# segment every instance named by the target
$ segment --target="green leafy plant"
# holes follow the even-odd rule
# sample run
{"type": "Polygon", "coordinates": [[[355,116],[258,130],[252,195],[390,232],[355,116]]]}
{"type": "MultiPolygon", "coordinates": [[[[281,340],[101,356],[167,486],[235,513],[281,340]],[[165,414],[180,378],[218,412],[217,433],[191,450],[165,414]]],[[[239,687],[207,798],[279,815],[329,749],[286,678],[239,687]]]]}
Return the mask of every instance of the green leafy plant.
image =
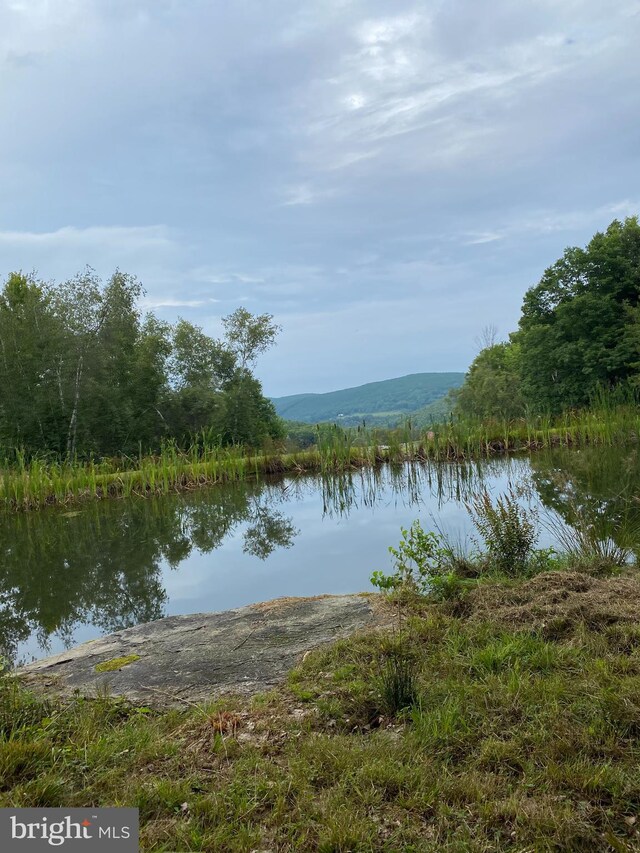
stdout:
{"type": "Polygon", "coordinates": [[[536,549],[531,552],[527,566],[528,574],[532,576],[547,571],[557,571],[561,570],[567,566],[567,556],[559,552],[553,547],[542,549],[536,549]]]}
{"type": "Polygon", "coordinates": [[[453,569],[446,572],[433,573],[431,580],[430,592],[432,596],[438,600],[451,600],[459,597],[464,585],[463,579],[453,569]]]}
{"type": "Polygon", "coordinates": [[[445,547],[441,536],[433,532],[424,531],[419,520],[415,520],[409,529],[401,528],[402,538],[397,548],[390,545],[389,550],[394,559],[394,572],[388,575],[378,570],[371,575],[371,583],[383,591],[408,591],[423,595],[430,594],[439,598],[449,598],[457,594],[460,582],[455,572],[451,570],[451,550],[445,547]]]}

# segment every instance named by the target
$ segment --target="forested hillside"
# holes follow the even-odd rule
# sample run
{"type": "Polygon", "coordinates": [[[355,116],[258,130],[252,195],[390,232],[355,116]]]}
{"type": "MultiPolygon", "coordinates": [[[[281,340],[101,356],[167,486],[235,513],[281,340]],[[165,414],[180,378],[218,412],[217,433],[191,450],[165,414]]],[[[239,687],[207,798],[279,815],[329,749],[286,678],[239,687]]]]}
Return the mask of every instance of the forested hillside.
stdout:
{"type": "Polygon", "coordinates": [[[273,399],[277,414],[286,419],[311,423],[335,420],[349,426],[364,419],[377,424],[396,422],[401,418],[441,399],[451,390],[460,386],[464,378],[463,373],[417,373],[398,378],[370,383],[364,385],[321,394],[301,394],[273,399]]]}

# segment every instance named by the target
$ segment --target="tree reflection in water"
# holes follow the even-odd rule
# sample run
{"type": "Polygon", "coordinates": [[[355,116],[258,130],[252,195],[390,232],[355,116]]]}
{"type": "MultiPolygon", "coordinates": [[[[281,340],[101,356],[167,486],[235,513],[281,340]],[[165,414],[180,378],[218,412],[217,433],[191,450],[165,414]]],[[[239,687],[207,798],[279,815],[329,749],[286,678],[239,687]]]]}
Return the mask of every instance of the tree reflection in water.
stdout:
{"type": "Polygon", "coordinates": [[[284,499],[281,485],[240,484],[183,495],[88,503],[68,512],[52,509],[3,517],[0,523],[0,654],[13,661],[18,644],[34,633],[46,653],[49,637],[55,634],[69,645],[75,624],[89,622],[107,633],[164,616],[167,596],[161,581],[162,562],[175,569],[194,552],[207,553],[214,551],[235,528],[244,523],[244,547],[247,553],[264,560],[277,548],[290,547],[297,532],[291,520],[275,507],[284,499]]]}
{"type": "Polygon", "coordinates": [[[287,503],[298,513],[305,498],[312,495],[326,517],[343,517],[359,508],[402,506],[412,508],[405,518],[423,514],[426,506],[435,513],[450,502],[460,504],[487,484],[532,482],[542,504],[570,525],[588,518],[602,536],[620,537],[640,528],[640,474],[637,451],[595,448],[585,450],[540,452],[528,458],[491,460],[480,463],[412,464],[357,470],[338,476],[275,479],[269,482],[235,484],[164,497],[86,503],[69,512],[59,509],[3,516],[0,522],[0,653],[13,661],[18,645],[34,634],[45,654],[52,635],[70,644],[76,624],[89,623],[107,633],[164,616],[168,597],[161,578],[164,565],[176,569],[193,553],[210,554],[235,532],[241,530],[243,552],[262,561],[279,548],[290,548],[297,534],[293,519],[282,510],[287,503]]]}
{"type": "Polygon", "coordinates": [[[557,450],[538,453],[531,456],[531,479],[542,505],[554,513],[569,527],[588,530],[590,536],[603,542],[610,541],[623,548],[629,548],[640,558],[640,471],[637,448],[592,447],[575,451],[557,450]]]}

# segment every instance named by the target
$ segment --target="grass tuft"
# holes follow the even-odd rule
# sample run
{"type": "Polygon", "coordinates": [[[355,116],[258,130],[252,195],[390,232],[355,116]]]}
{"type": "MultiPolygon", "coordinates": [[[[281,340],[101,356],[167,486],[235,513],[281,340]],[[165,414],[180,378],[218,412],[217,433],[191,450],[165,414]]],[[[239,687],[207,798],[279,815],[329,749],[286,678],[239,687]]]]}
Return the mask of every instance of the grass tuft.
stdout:
{"type": "Polygon", "coordinates": [[[418,674],[419,663],[415,656],[401,644],[395,643],[389,646],[384,655],[383,670],[379,681],[383,712],[392,716],[417,704],[419,699],[418,674]]]}

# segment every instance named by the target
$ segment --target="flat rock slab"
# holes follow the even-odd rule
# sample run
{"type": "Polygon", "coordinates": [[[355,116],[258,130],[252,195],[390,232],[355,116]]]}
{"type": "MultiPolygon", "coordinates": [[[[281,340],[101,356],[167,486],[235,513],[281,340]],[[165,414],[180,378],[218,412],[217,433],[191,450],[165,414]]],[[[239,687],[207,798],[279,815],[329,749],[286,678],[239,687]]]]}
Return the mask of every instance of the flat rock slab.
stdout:
{"type": "Polygon", "coordinates": [[[376,596],[345,595],[280,599],[224,612],[173,616],[120,631],[17,669],[16,674],[30,686],[60,695],[71,695],[76,692],[93,698],[101,691],[138,703],[159,707],[183,705],[185,701],[202,702],[224,693],[252,694],[272,687],[281,681],[307,651],[385,621],[376,605],[376,596]]]}

